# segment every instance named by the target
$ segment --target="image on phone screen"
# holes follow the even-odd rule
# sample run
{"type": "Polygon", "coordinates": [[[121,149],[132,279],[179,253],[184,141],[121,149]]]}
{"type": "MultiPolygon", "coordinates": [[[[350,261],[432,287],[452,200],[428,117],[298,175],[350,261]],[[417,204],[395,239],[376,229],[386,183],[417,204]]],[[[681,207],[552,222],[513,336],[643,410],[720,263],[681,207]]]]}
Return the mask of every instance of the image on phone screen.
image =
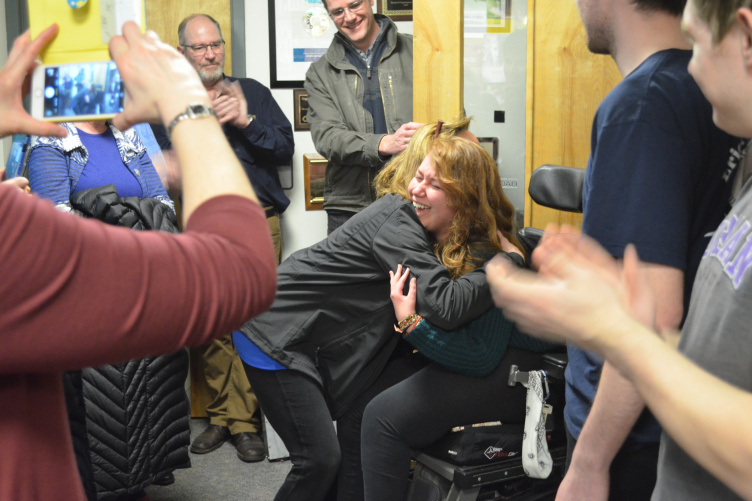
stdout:
{"type": "Polygon", "coordinates": [[[45,118],[85,115],[113,115],[122,111],[124,94],[121,78],[114,62],[96,62],[90,63],[73,64],[44,67],[43,112],[45,118]]]}

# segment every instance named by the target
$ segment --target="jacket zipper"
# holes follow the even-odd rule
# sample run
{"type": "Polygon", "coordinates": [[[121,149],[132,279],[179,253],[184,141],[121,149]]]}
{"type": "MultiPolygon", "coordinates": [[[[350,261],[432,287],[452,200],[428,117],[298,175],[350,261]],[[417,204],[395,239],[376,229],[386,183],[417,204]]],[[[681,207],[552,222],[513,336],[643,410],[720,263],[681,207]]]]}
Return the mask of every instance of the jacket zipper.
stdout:
{"type": "MultiPolygon", "coordinates": [[[[357,89],[359,80],[359,76],[358,72],[356,72],[355,79],[355,95],[356,99],[358,97],[358,93],[357,89]]],[[[361,105],[362,113],[362,120],[365,127],[366,124],[366,114],[365,110],[361,105]]],[[[383,97],[382,100],[383,102],[383,97]]]]}
{"type": "Polygon", "coordinates": [[[389,85],[393,108],[393,111],[396,115],[396,105],[393,87],[392,77],[390,73],[389,78],[389,85]]]}

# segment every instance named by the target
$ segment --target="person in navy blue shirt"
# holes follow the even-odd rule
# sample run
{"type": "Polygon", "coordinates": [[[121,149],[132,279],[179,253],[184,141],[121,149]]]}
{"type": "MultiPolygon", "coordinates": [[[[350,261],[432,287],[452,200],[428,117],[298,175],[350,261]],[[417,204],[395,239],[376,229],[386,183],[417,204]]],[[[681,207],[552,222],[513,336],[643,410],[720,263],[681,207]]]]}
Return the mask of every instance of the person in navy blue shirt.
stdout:
{"type": "MultiPolygon", "coordinates": [[[[712,109],[687,69],[692,54],[680,26],[685,0],[638,0],[631,2],[594,1],[577,3],[587,32],[588,47],[592,52],[612,55],[624,79],[601,103],[594,119],[590,152],[583,194],[583,232],[593,238],[616,258],[622,258],[625,245],[633,242],[644,264],[658,301],[656,323],[660,329],[678,329],[688,306],[692,283],[709,235],[719,224],[728,208],[733,172],[745,143],[723,132],[713,124],[712,109]]],[[[571,347],[566,375],[566,400],[565,419],[570,438],[570,464],[557,500],[649,499],[655,483],[660,428],[633,387],[596,354],[571,347]]]]}
{"type": "MultiPolygon", "coordinates": [[[[229,142],[245,171],[266,213],[278,265],[281,259],[281,244],[280,215],[290,203],[281,186],[277,167],[291,163],[294,149],[294,143],[291,125],[267,88],[253,79],[229,77],[223,74],[225,45],[220,26],[216,20],[206,14],[197,14],[184,19],[178,27],[179,44],[177,48],[197,71],[212,100],[212,104],[229,142]]],[[[240,459],[249,462],[262,461],[266,452],[263,442],[258,434],[260,430],[259,407],[255,395],[246,378],[242,364],[232,340],[232,335],[225,336],[208,346],[204,354],[206,381],[212,393],[212,401],[206,408],[210,423],[207,429],[194,440],[190,451],[194,453],[208,453],[220,447],[228,437],[232,437],[240,459]]],[[[163,150],[169,150],[171,145],[164,126],[152,126],[156,140],[163,150]]],[[[173,157],[167,152],[167,160],[173,157]]]]}

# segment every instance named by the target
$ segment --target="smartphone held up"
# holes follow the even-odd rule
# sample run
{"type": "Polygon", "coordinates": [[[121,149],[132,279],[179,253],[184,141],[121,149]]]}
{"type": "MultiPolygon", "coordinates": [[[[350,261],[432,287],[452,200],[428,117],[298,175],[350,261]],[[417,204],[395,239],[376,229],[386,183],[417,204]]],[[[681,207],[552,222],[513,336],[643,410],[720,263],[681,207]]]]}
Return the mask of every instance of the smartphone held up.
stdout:
{"type": "Polygon", "coordinates": [[[109,119],[123,110],[124,91],[121,77],[114,62],[110,61],[54,65],[42,65],[34,69],[31,86],[31,115],[35,118],[48,121],[89,121],[109,119]]]}

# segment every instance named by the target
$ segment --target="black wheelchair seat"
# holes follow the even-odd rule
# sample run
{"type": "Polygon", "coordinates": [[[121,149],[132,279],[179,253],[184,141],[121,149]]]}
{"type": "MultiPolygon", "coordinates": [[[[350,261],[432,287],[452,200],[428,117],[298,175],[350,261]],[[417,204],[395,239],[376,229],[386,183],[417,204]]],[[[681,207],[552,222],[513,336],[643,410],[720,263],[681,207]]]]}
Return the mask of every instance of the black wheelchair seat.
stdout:
{"type": "MultiPolygon", "coordinates": [[[[546,421],[547,440],[553,463],[553,470],[547,479],[532,479],[526,476],[521,460],[523,424],[483,423],[478,426],[465,426],[450,432],[429,447],[414,453],[415,465],[407,501],[465,501],[513,499],[522,500],[553,499],[563,476],[563,468],[566,457],[566,441],[563,419],[564,386],[563,379],[568,356],[564,352],[544,354],[540,369],[546,373],[550,392],[547,402],[553,406],[553,413],[546,421]]],[[[518,371],[514,364],[510,369],[510,385],[526,381],[528,373],[518,371]]]]}

